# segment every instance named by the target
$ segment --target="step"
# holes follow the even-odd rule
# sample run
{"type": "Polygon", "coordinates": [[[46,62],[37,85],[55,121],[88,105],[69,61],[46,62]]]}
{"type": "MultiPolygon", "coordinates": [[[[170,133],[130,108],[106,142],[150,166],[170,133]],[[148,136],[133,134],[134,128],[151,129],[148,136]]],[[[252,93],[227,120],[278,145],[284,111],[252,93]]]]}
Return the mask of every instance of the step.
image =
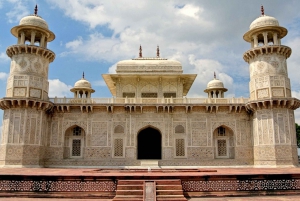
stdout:
{"type": "Polygon", "coordinates": [[[182,190],[182,186],[180,185],[156,185],[156,190],[182,190]]]}
{"type": "Polygon", "coordinates": [[[158,164],[159,160],[141,160],[141,166],[148,167],[159,167],[158,164]]]}
{"type": "Polygon", "coordinates": [[[159,200],[164,200],[171,199],[176,200],[177,199],[184,200],[188,200],[182,195],[156,195],[156,199],[159,200]]]}
{"type": "Polygon", "coordinates": [[[171,196],[176,195],[183,195],[183,190],[157,190],[156,193],[158,195],[173,195],[171,196]]]}
{"type": "Polygon", "coordinates": [[[161,198],[157,197],[156,200],[157,201],[186,201],[188,200],[184,197],[180,198],[161,198]]]}
{"type": "Polygon", "coordinates": [[[156,181],[156,185],[180,185],[181,187],[181,181],[179,180],[156,180],[155,183],[156,181]]]}
{"type": "Polygon", "coordinates": [[[143,190],[143,186],[141,185],[118,185],[117,188],[117,190],[143,190]]]}
{"type": "Polygon", "coordinates": [[[143,201],[143,197],[139,198],[131,198],[133,197],[128,198],[124,197],[116,197],[111,201],[143,201]]]}
{"type": "Polygon", "coordinates": [[[143,185],[144,184],[144,180],[118,180],[118,184],[116,185],[143,185]]]}
{"type": "Polygon", "coordinates": [[[117,190],[116,193],[116,195],[143,195],[143,190],[117,190]]]}

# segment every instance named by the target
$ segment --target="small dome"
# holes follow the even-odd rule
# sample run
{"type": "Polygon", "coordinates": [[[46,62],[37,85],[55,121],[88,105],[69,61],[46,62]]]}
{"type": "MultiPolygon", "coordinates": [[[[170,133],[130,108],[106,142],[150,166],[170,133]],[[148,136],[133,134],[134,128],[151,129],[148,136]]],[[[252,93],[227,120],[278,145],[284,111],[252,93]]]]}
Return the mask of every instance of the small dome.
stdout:
{"type": "Polygon", "coordinates": [[[215,78],[214,79],[210,81],[207,85],[207,89],[220,88],[224,88],[224,86],[223,82],[215,78]]]}
{"type": "Polygon", "coordinates": [[[91,88],[91,86],[90,82],[85,79],[86,78],[81,78],[80,80],[75,83],[74,88],[91,88]]]}
{"type": "Polygon", "coordinates": [[[29,25],[39,27],[44,29],[48,29],[48,25],[46,21],[40,17],[36,15],[32,15],[24,17],[20,20],[19,26],[20,25],[29,25]]]}
{"type": "Polygon", "coordinates": [[[259,17],[252,22],[250,26],[250,30],[254,29],[255,28],[267,26],[279,26],[279,23],[277,19],[273,17],[265,15],[263,15],[259,17]]]}

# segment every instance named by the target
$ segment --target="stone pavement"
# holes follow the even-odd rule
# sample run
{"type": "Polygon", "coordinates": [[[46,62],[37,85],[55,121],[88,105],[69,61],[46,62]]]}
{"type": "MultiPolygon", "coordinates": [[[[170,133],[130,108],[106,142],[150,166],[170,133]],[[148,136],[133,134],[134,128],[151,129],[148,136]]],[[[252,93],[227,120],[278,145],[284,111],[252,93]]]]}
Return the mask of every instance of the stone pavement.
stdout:
{"type": "Polygon", "coordinates": [[[300,174],[300,168],[296,167],[284,168],[253,168],[249,167],[243,168],[203,168],[191,167],[191,170],[200,170],[198,171],[188,171],[188,168],[184,167],[181,171],[175,171],[182,169],[178,167],[167,167],[156,169],[151,169],[151,171],[148,171],[148,167],[142,169],[139,165],[138,167],[130,167],[121,169],[95,168],[76,168],[72,169],[54,168],[0,168],[0,175],[11,175],[34,176],[117,176],[128,176],[126,175],[135,176],[174,176],[200,176],[229,175],[245,175],[280,174],[300,174]]]}

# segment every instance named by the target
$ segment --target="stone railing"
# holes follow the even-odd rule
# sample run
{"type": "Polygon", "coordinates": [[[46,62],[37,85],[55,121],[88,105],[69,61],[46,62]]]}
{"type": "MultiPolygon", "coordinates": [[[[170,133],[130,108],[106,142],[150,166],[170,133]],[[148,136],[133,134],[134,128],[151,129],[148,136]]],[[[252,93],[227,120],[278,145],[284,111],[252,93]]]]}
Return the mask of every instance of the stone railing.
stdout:
{"type": "Polygon", "coordinates": [[[49,100],[55,104],[243,104],[247,103],[249,99],[241,97],[242,98],[60,98],[54,97],[56,98],[50,98],[49,100]]]}

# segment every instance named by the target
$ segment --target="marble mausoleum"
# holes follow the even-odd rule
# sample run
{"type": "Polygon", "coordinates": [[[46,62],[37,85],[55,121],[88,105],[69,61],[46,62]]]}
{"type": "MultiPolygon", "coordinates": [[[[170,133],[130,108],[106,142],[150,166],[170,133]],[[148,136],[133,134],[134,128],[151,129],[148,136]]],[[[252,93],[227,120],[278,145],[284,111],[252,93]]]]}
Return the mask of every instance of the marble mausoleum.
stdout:
{"type": "Polygon", "coordinates": [[[161,58],[158,49],[156,57],[143,57],[141,46],[139,57],[118,62],[115,74],[107,74],[101,75],[114,98],[95,98],[91,96],[95,90],[84,76],[76,82],[70,93],[74,94],[73,98],[48,97],[49,86],[48,81],[49,64],[55,60],[55,53],[47,48],[47,44],[55,39],[54,33],[50,31],[47,22],[38,15],[36,9],[35,14],[22,18],[19,24],[11,29],[11,33],[17,38],[17,44],[8,47],[6,53],[11,59],[10,73],[7,82],[6,95],[0,101],[0,107],[4,112],[3,118],[2,139],[0,147],[0,167],[83,167],[140,166],[148,160],[156,161],[158,166],[253,166],[257,167],[286,166],[298,166],[298,161],[295,128],[294,110],[300,106],[300,101],[292,97],[286,62],[292,52],[291,48],[281,44],[281,39],[287,35],[287,29],[280,26],[278,20],[263,13],[251,23],[249,31],[242,38],[252,46],[242,56],[249,65],[250,80],[249,85],[249,98],[225,98],[226,89],[222,81],[214,77],[203,90],[208,94],[207,98],[188,98],[188,93],[197,75],[184,73],[180,62],[161,58]]]}

